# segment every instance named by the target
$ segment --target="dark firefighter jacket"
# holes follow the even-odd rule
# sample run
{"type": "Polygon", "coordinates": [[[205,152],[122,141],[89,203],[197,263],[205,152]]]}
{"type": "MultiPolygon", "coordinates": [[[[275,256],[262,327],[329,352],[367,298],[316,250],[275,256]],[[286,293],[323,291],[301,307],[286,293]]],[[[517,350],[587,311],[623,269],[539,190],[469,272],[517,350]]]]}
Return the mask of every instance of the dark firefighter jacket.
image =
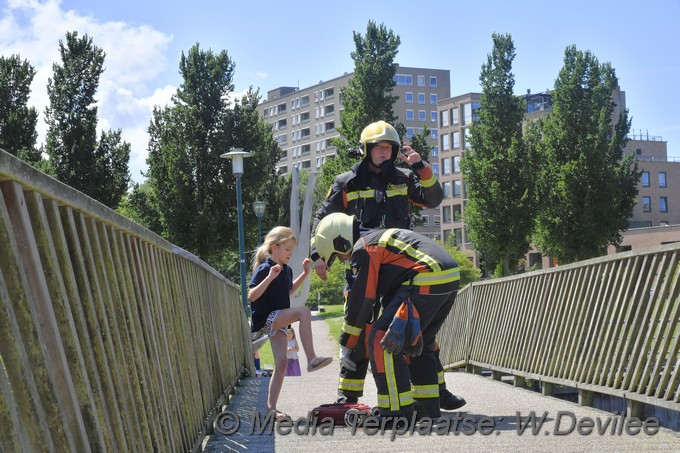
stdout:
{"type": "MultiPolygon", "coordinates": [[[[327,214],[339,212],[356,216],[360,223],[362,229],[389,228],[410,228],[409,203],[422,207],[433,208],[438,206],[443,198],[442,188],[429,166],[424,163],[414,165],[414,170],[395,167],[392,160],[384,163],[382,172],[376,173],[369,168],[369,160],[365,159],[353,166],[351,170],[337,176],[315,217],[312,229],[313,238],[318,224],[327,214]]],[[[315,262],[319,257],[312,241],[311,257],[315,262]]]]}
{"type": "Polygon", "coordinates": [[[454,258],[444,249],[432,240],[421,234],[409,230],[393,229],[372,231],[360,238],[354,245],[350,266],[355,276],[355,280],[348,296],[345,312],[345,317],[339,344],[354,349],[361,332],[372,313],[372,307],[379,297],[393,294],[403,285],[409,285],[420,294],[440,294],[455,291],[458,287],[460,276],[458,265],[454,258]]]}

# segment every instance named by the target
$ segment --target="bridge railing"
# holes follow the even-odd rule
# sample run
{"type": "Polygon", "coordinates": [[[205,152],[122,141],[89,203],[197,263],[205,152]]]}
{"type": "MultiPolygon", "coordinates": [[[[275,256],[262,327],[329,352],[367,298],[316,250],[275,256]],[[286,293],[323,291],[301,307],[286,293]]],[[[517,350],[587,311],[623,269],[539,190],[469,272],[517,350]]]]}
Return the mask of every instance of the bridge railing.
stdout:
{"type": "Polygon", "coordinates": [[[622,253],[521,275],[471,284],[460,292],[453,310],[439,335],[442,362],[451,367],[465,366],[474,371],[491,370],[495,379],[511,374],[521,384],[527,379],[540,381],[544,392],[550,394],[556,384],[578,389],[580,402],[591,405],[594,392],[626,398],[631,413],[641,414],[645,404],[680,411],[680,244],[669,244],[660,247],[622,253]]]}
{"type": "Polygon", "coordinates": [[[247,324],[240,301],[238,287],[194,256],[178,248],[86,196],[58,182],[0,150],[0,369],[0,451],[189,451],[207,430],[206,422],[246,369],[253,372],[247,324]]]}

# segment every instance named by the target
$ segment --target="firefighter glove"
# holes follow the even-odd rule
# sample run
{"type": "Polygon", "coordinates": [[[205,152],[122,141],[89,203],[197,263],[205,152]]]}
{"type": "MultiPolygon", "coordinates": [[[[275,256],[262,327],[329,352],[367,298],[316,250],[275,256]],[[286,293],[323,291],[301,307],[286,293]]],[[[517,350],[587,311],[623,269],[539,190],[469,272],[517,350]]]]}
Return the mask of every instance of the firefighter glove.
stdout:
{"type": "Polygon", "coordinates": [[[408,320],[408,307],[411,303],[409,300],[401,304],[383,338],[380,343],[384,350],[389,353],[395,354],[399,353],[403,350],[406,333],[406,328],[408,320]]]}
{"type": "Polygon", "coordinates": [[[356,371],[356,363],[350,359],[350,356],[352,349],[341,345],[340,358],[341,366],[351,371],[356,371]]]}

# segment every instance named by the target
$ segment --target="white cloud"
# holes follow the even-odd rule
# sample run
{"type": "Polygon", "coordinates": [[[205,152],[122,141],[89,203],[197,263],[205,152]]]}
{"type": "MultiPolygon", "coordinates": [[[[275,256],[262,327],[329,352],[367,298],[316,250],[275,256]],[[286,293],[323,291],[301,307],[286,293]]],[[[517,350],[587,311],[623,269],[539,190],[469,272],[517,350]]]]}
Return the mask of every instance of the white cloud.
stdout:
{"type": "Polygon", "coordinates": [[[66,32],[77,31],[81,37],[86,34],[92,38],[94,44],[105,52],[105,71],[100,79],[100,88],[96,96],[98,100],[100,130],[122,129],[123,138],[133,146],[130,167],[134,181],[141,181],[140,170],[145,170],[148,136],[146,132],[154,105],[165,106],[176,89],[166,83],[164,88],[151,90],[160,84],[159,80],[168,69],[167,53],[173,36],[164,34],[146,25],[133,25],[122,22],[101,22],[95,18],[62,9],[60,0],[9,0],[0,17],[0,54],[7,56],[17,53],[37,70],[33,83],[30,102],[40,113],[38,129],[41,144],[46,130],[43,118],[45,108],[48,104],[47,83],[52,74],[52,63],[59,62],[59,40],[65,40],[66,32]]]}

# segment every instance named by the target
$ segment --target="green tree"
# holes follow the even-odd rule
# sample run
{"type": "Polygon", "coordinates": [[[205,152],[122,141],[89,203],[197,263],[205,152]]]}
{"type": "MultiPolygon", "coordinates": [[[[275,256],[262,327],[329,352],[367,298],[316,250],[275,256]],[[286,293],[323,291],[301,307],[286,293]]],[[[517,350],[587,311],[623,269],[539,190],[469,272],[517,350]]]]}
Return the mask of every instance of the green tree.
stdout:
{"type": "Polygon", "coordinates": [[[317,199],[321,200],[337,175],[348,170],[357,159],[348,150],[358,147],[362,130],[370,123],[380,120],[395,124],[396,119],[393,106],[398,98],[392,94],[397,65],[394,61],[400,44],[400,38],[382,24],[378,25],[369,20],[365,36],[353,31],[355,50],[350,54],[355,65],[353,75],[347,86],[341,90],[343,108],[340,115],[339,138],[333,139],[333,145],[337,147],[336,158],[325,163],[317,180],[317,199]]]}
{"type": "Polygon", "coordinates": [[[0,148],[30,164],[34,165],[41,161],[41,154],[36,145],[38,135],[36,129],[38,114],[35,108],[27,106],[30,95],[30,87],[36,72],[27,60],[22,61],[19,55],[13,55],[8,58],[0,55],[0,148]]]}
{"type": "Polygon", "coordinates": [[[201,50],[199,44],[195,44],[187,54],[182,53],[179,66],[183,81],[167,108],[155,108],[149,129],[150,136],[147,180],[151,188],[150,199],[159,214],[164,236],[174,243],[194,253],[230,277],[238,277],[239,262],[234,250],[238,250],[236,197],[236,182],[230,161],[219,157],[235,147],[250,151],[254,156],[244,161],[245,170],[241,180],[247,250],[254,249],[257,239],[257,220],[252,213],[252,204],[261,192],[261,188],[275,178],[275,166],[280,150],[274,141],[270,126],[262,121],[257,111],[259,95],[251,90],[239,100],[232,101],[234,64],[225,50],[218,53],[201,50]]]}
{"type": "Polygon", "coordinates": [[[118,212],[128,218],[154,232],[162,236],[163,234],[163,226],[161,220],[161,215],[153,188],[148,180],[140,184],[134,183],[131,191],[126,194],[117,208],[118,212]]]}
{"type": "Polygon", "coordinates": [[[462,288],[468,284],[477,281],[481,276],[481,271],[474,264],[468,256],[461,250],[449,243],[437,241],[445,250],[450,253],[453,258],[457,260],[460,272],[460,288],[462,288]]]}
{"type": "Polygon", "coordinates": [[[493,34],[493,50],[481,70],[480,79],[482,90],[478,118],[471,126],[470,149],[465,152],[461,160],[461,169],[463,173],[468,201],[465,208],[465,217],[470,239],[476,250],[484,255],[488,266],[494,267],[498,262],[502,263],[503,275],[509,275],[510,265],[529,250],[535,210],[534,170],[535,166],[532,149],[524,139],[522,129],[525,106],[523,101],[513,94],[514,76],[511,71],[515,53],[514,45],[510,35],[493,34]]]}
{"type": "Polygon", "coordinates": [[[94,45],[92,39],[86,35],[79,39],[77,32],[67,32],[65,44],[61,39],[59,45],[61,64],[53,64],[53,77],[49,79],[47,88],[50,104],[45,111],[47,130],[45,149],[57,179],[115,209],[126,192],[130,178],[128,165],[130,152],[130,145],[121,141],[121,130],[104,132],[97,142],[97,109],[95,96],[103,69],[105,54],[103,50],[94,45]]]}
{"type": "Polygon", "coordinates": [[[626,230],[633,210],[640,175],[632,155],[622,156],[630,126],[627,110],[619,112],[618,118],[613,118],[616,107],[611,94],[618,88],[618,81],[610,62],[600,65],[596,57],[589,52],[582,52],[571,46],[565,50],[564,65],[556,81],[553,96],[553,111],[542,126],[542,138],[538,146],[543,160],[540,182],[544,203],[537,221],[536,245],[544,253],[558,258],[560,264],[605,255],[607,246],[620,244],[622,238],[620,232],[626,230]]]}

